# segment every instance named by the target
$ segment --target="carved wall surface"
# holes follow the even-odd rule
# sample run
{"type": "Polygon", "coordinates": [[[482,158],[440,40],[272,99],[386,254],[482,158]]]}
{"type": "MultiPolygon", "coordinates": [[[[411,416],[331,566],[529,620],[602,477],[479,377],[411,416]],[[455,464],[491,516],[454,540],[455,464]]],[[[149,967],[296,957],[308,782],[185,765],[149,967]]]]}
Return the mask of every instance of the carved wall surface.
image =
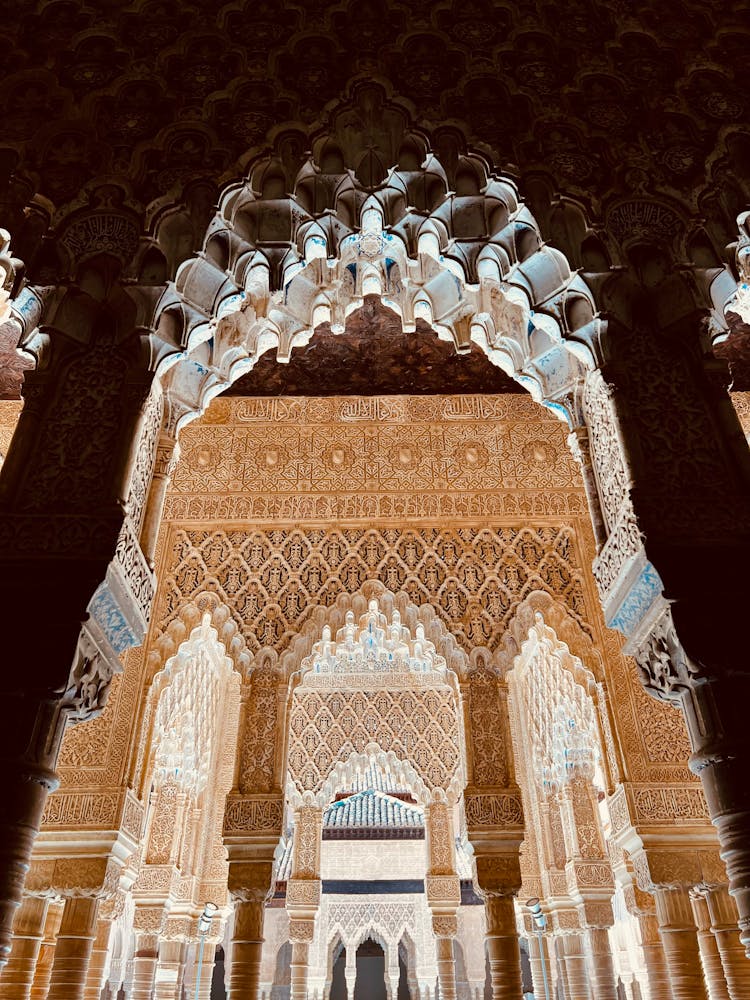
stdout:
{"type": "Polygon", "coordinates": [[[396,610],[389,619],[380,611],[377,599],[373,599],[357,624],[351,611],[332,641],[332,630],[326,625],[310,656],[301,661],[302,683],[293,691],[289,719],[288,769],[290,792],[296,799],[325,796],[335,768],[375,752],[379,758],[392,758],[414,769],[426,794],[447,793],[455,800],[465,784],[455,679],[447,672],[445,659],[439,656],[419,625],[414,638],[396,610]]]}
{"type": "Polygon", "coordinates": [[[10,400],[2,399],[0,402],[0,465],[6,453],[22,407],[22,403],[17,400],[10,400]]]}
{"type": "MultiPolygon", "coordinates": [[[[331,607],[340,593],[355,593],[366,579],[378,579],[391,591],[404,591],[416,604],[431,603],[464,650],[485,647],[489,669],[507,668],[508,629],[525,597],[545,591],[569,610],[579,634],[564,637],[574,647],[588,633],[582,658],[600,679],[606,671],[613,690],[619,740],[635,781],[691,781],[684,763],[689,751],[681,715],[644,694],[632,664],[621,654],[622,639],[604,627],[597,593],[588,569],[594,549],[585,498],[576,467],[566,447],[564,427],[525,396],[217,399],[202,419],[184,429],[182,456],[167,501],[167,519],[159,541],[160,590],[153,628],[157,635],[186,601],[211,591],[230,608],[249,648],[284,650],[318,604],[331,607]],[[412,490],[412,472],[418,477],[420,492],[412,490]]],[[[504,757],[502,748],[477,746],[476,757],[486,779],[504,757]]],[[[263,705],[271,712],[270,686],[263,705]]]]}
{"type": "Polygon", "coordinates": [[[526,396],[467,396],[435,397],[354,397],[215,400],[201,421],[188,426],[181,437],[181,457],[166,504],[165,518],[172,521],[257,521],[294,519],[324,521],[363,519],[438,517],[454,520],[475,517],[588,517],[577,466],[565,446],[563,426],[526,396]]]}

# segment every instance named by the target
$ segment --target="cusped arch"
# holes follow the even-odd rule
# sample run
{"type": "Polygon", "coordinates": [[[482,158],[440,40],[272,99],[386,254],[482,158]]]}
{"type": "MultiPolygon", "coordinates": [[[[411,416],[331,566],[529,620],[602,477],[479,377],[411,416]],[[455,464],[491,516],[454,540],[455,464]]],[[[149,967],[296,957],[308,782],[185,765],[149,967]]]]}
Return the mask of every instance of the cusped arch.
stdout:
{"type": "Polygon", "coordinates": [[[221,643],[235,670],[244,675],[249,671],[253,659],[230,608],[213,594],[206,595],[207,599],[198,593],[194,600],[181,606],[164,630],[149,643],[148,676],[152,681],[206,617],[209,625],[216,633],[217,641],[221,643]]]}
{"type": "Polygon", "coordinates": [[[506,632],[503,645],[495,654],[494,663],[504,675],[513,668],[515,660],[529,636],[529,631],[539,624],[537,616],[541,616],[544,625],[553,630],[556,638],[584,668],[588,677],[580,679],[588,692],[604,679],[604,665],[602,655],[580,623],[571,613],[567,606],[544,591],[538,590],[530,593],[518,606],[506,632]]]}
{"type": "Polygon", "coordinates": [[[324,808],[332,802],[339,791],[356,787],[359,778],[373,772],[386,780],[390,778],[397,787],[409,789],[421,807],[426,807],[433,801],[446,801],[446,796],[442,789],[430,790],[422,777],[409,760],[399,758],[393,751],[386,751],[375,740],[360,753],[354,753],[345,759],[335,762],[317,793],[304,792],[301,796],[290,780],[288,795],[290,803],[296,808],[303,805],[314,804],[324,808]]]}
{"type": "Polygon", "coordinates": [[[377,599],[381,609],[390,619],[397,610],[403,624],[414,633],[421,624],[427,640],[433,643],[439,655],[445,659],[448,670],[461,678],[468,668],[469,658],[448,629],[432,604],[426,603],[419,606],[413,603],[405,592],[392,593],[380,580],[364,581],[359,592],[355,594],[340,594],[332,606],[318,605],[312,610],[308,619],[279,659],[279,665],[284,675],[290,677],[299,667],[303,660],[311,654],[314,645],[320,638],[322,630],[327,624],[334,633],[344,625],[347,613],[352,611],[356,619],[366,612],[370,600],[377,599]]]}
{"type": "Polygon", "coordinates": [[[489,359],[559,414],[567,414],[572,387],[588,366],[592,366],[599,325],[593,293],[561,252],[545,245],[534,217],[520,201],[514,182],[494,173],[485,156],[463,149],[452,169],[454,190],[448,189],[447,172],[425,136],[404,119],[378,153],[377,184],[362,165],[355,138],[341,142],[335,134],[338,121],[356,95],[330,118],[328,135],[317,134],[310,158],[291,183],[278,152],[247,165],[247,179],[227,186],[207,231],[202,253],[181,265],[157,312],[173,311],[176,303],[189,304],[181,337],[186,350],[167,377],[171,393],[185,404],[176,421],[178,427],[202,411],[210,399],[254,365],[262,352],[275,347],[280,361],[288,360],[292,347],[306,343],[323,318],[342,330],[346,316],[374,292],[401,316],[405,332],[413,330],[416,318],[423,318],[460,352],[477,343],[489,359]]]}

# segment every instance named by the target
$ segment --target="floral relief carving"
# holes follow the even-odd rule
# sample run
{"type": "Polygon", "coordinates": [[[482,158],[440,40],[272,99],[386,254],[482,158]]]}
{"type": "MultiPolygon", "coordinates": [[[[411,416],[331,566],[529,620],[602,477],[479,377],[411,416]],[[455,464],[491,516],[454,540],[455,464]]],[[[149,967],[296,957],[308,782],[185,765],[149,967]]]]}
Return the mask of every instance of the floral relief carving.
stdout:
{"type": "Polygon", "coordinates": [[[470,729],[471,735],[471,785],[507,786],[509,782],[508,755],[506,736],[508,729],[507,708],[505,704],[506,693],[497,674],[489,670],[483,664],[470,672],[468,681],[470,729]]]}
{"type": "Polygon", "coordinates": [[[275,776],[275,755],[279,675],[270,663],[257,660],[249,682],[249,693],[245,703],[241,744],[239,749],[240,759],[239,782],[240,791],[244,793],[261,793],[270,791],[273,787],[275,776]]]}

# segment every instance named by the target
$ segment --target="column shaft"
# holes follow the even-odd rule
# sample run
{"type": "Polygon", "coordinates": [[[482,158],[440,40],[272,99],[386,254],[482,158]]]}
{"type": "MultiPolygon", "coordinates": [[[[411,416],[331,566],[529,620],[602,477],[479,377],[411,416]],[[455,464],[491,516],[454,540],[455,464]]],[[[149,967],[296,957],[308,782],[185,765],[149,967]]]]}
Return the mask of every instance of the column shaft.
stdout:
{"type": "Polygon", "coordinates": [[[137,953],[133,959],[132,970],[132,985],[128,1000],[152,1000],[152,996],[157,964],[157,955],[155,951],[137,953]]]}
{"type": "Polygon", "coordinates": [[[58,933],[48,995],[48,1000],[83,1000],[89,962],[96,933],[96,922],[98,903],[97,898],[77,897],[66,898],[60,929],[58,933]]]}
{"type": "Polygon", "coordinates": [[[746,956],[740,937],[737,922],[737,912],[735,904],[724,886],[708,890],[706,898],[711,924],[721,962],[730,1000],[750,1000],[750,961],[746,956]]]}
{"type": "MultiPolygon", "coordinates": [[[[215,961],[216,944],[212,943],[207,943],[202,966],[198,983],[198,1000],[210,1000],[212,983],[215,961]]],[[[240,993],[239,996],[247,996],[249,1000],[255,1000],[258,995],[257,985],[255,994],[248,993],[244,994],[240,993]]],[[[260,955],[258,961],[260,964],[260,955]]]]}
{"type": "Polygon", "coordinates": [[[597,1000],[617,1000],[617,993],[616,980],[609,936],[608,930],[602,928],[589,928],[588,933],[592,963],[592,991],[597,1000]]]}
{"type": "Polygon", "coordinates": [[[56,899],[48,905],[43,938],[36,966],[29,1000],[47,1000],[56,944],[57,936],[61,923],[64,906],[63,900],[56,899]]]}
{"type": "MultiPolygon", "coordinates": [[[[709,1000],[729,1000],[729,994],[716,938],[711,929],[711,923],[707,899],[702,891],[690,893],[693,916],[696,924],[699,949],[709,1000]]],[[[742,954],[738,933],[737,942],[742,954]]]]}
{"type": "Polygon", "coordinates": [[[589,980],[584,949],[584,944],[582,936],[577,934],[567,934],[563,939],[563,963],[568,986],[570,992],[569,996],[570,1000],[590,1000],[591,994],[589,987],[589,980]]]}
{"type": "Polygon", "coordinates": [[[263,940],[262,936],[264,909],[264,902],[236,901],[231,958],[231,966],[229,990],[230,995],[255,1000],[259,994],[262,947],[263,940]]]}
{"type": "MultiPolygon", "coordinates": [[[[3,732],[3,748],[0,752],[0,769],[3,775],[3,807],[0,811],[0,969],[10,956],[14,918],[22,900],[24,882],[29,869],[34,842],[38,833],[47,796],[58,784],[54,769],[65,725],[55,702],[30,692],[25,696],[3,691],[0,707],[0,726],[3,732]]],[[[75,646],[71,641],[71,655],[75,646]]]]}
{"type": "Polygon", "coordinates": [[[534,996],[538,1000],[546,1000],[547,992],[551,1000],[553,1000],[550,957],[546,939],[531,931],[528,936],[529,956],[534,996]],[[545,992],[545,980],[547,985],[547,989],[545,992]]]}
{"type": "Polygon", "coordinates": [[[655,892],[659,927],[674,1000],[708,1000],[701,963],[696,930],[687,889],[658,887],[655,892]]]}
{"type": "Polygon", "coordinates": [[[438,978],[441,1000],[456,1000],[457,992],[456,988],[455,965],[453,946],[453,937],[436,937],[436,947],[438,978]]]}
{"type": "Polygon", "coordinates": [[[97,923],[96,936],[93,943],[84,993],[84,1000],[99,1000],[104,986],[111,929],[112,925],[110,920],[100,919],[97,923]]]}
{"type": "Polygon", "coordinates": [[[521,978],[520,951],[512,896],[488,896],[485,904],[487,916],[487,945],[493,1000],[517,1000],[521,995],[521,978]]]}
{"type": "Polygon", "coordinates": [[[650,1000],[673,1000],[668,970],[657,921],[654,915],[644,914],[638,917],[641,934],[641,941],[647,973],[649,994],[650,1000]]]}
{"type": "Polygon", "coordinates": [[[307,1000],[307,978],[309,945],[308,941],[293,941],[292,945],[291,968],[291,981],[290,1000],[307,1000]]]}
{"type": "Polygon", "coordinates": [[[16,914],[13,930],[13,941],[9,960],[5,968],[0,971],[0,1000],[26,1000],[30,997],[33,980],[44,934],[48,905],[48,899],[28,896],[23,901],[16,914]]]}
{"type": "Polygon", "coordinates": [[[160,942],[154,980],[153,1000],[180,1000],[181,984],[181,970],[184,946],[180,940],[165,940],[160,942]]]}
{"type": "Polygon", "coordinates": [[[345,977],[347,989],[347,1000],[354,1000],[354,994],[356,983],[357,972],[356,961],[356,949],[349,949],[346,951],[345,970],[345,977]]]}

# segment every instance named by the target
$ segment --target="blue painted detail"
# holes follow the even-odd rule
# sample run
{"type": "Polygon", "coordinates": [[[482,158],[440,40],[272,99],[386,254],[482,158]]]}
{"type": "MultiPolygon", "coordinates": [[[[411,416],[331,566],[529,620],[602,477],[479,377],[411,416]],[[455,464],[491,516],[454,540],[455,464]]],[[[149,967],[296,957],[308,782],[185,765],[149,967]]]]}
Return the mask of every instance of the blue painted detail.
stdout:
{"type": "Polygon", "coordinates": [[[352,275],[356,280],[356,277],[357,265],[352,263],[347,265],[346,268],[352,275]]]}
{"type": "Polygon", "coordinates": [[[614,617],[607,621],[608,627],[616,629],[626,636],[630,636],[655,599],[663,591],[663,584],[658,573],[651,563],[647,562],[641,573],[621,603],[614,617]]]}
{"type": "Polygon", "coordinates": [[[113,649],[118,654],[123,652],[128,648],[138,644],[138,640],[105,582],[97,588],[90,602],[88,608],[89,613],[102,630],[113,649]]]}
{"type": "Polygon", "coordinates": [[[566,423],[568,423],[568,413],[564,406],[555,402],[544,401],[543,404],[546,408],[555,413],[561,415],[566,423]]]}

